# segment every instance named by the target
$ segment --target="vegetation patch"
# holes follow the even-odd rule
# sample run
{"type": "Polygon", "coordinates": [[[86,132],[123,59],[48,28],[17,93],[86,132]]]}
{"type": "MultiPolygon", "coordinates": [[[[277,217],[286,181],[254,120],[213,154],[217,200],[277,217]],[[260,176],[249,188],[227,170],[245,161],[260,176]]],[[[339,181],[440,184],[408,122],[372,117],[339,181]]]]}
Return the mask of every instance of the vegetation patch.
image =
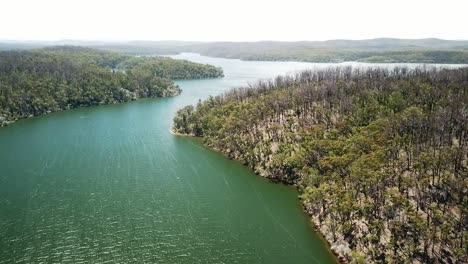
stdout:
{"type": "Polygon", "coordinates": [[[59,46],[35,50],[25,51],[0,51],[0,127],[21,118],[40,115],[55,111],[80,107],[119,103],[146,97],[161,97],[178,95],[182,90],[171,80],[178,79],[189,79],[212,78],[224,76],[222,69],[209,65],[204,65],[182,60],[159,57],[137,57],[110,52],[100,51],[88,48],[65,46],[59,46]]]}
{"type": "Polygon", "coordinates": [[[250,88],[239,88],[179,110],[174,120],[173,130],[178,133],[202,137],[205,144],[251,167],[259,174],[275,181],[297,186],[305,209],[337,253],[345,259],[355,263],[468,263],[468,179],[467,174],[468,68],[448,70],[395,68],[391,70],[378,68],[365,70],[347,67],[315,71],[306,71],[293,76],[281,76],[269,81],[262,81],[250,88]]]}

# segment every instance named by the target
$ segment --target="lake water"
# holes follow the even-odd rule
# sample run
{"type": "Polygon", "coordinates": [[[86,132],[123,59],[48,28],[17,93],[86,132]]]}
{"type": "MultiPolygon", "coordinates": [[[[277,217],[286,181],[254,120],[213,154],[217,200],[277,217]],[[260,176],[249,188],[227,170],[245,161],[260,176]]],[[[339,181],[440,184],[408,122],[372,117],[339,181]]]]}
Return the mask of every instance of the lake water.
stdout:
{"type": "Polygon", "coordinates": [[[252,62],[204,57],[193,54],[183,54],[176,57],[223,67],[226,77],[221,79],[182,81],[177,82],[183,90],[182,95],[171,98],[146,99],[124,104],[80,109],[55,113],[18,122],[0,130],[0,263],[336,263],[335,259],[325,244],[311,227],[308,218],[303,213],[294,188],[268,182],[240,164],[205,148],[196,139],[175,136],[169,133],[175,111],[186,105],[258,79],[312,67],[322,67],[327,65],[290,62],[252,62]]]}

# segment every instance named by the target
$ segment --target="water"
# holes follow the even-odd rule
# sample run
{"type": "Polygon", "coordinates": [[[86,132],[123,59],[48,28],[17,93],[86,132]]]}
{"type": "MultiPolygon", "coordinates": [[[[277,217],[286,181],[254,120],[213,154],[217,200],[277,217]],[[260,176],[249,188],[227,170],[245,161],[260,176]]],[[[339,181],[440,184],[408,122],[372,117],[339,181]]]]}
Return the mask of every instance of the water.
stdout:
{"type": "Polygon", "coordinates": [[[125,104],[95,107],[55,113],[18,122],[0,130],[0,263],[336,263],[335,259],[319,236],[312,229],[308,219],[303,213],[295,191],[291,187],[270,183],[235,161],[228,160],[221,155],[203,147],[196,139],[173,136],[169,131],[175,111],[185,105],[249,82],[318,65],[290,62],[251,62],[203,57],[192,54],[183,54],[174,57],[223,66],[226,76],[222,79],[177,82],[184,91],[179,97],[141,100],[125,104]]]}

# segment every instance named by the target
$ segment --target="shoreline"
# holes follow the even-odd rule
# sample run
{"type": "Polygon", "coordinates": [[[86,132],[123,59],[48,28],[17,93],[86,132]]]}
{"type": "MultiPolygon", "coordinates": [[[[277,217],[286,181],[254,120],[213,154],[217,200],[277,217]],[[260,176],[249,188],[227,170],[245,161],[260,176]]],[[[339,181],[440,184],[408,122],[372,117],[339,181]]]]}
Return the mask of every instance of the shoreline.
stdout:
{"type": "Polygon", "coordinates": [[[3,118],[5,119],[0,121],[0,128],[9,126],[10,125],[19,121],[34,118],[46,116],[50,114],[61,112],[70,111],[78,109],[98,107],[124,104],[146,99],[150,99],[167,98],[179,96],[182,92],[179,93],[166,96],[152,97],[141,97],[134,99],[126,101],[118,102],[106,103],[94,105],[80,105],[76,107],[65,108],[56,110],[49,110],[46,112],[36,115],[21,116],[15,117],[11,120],[8,119],[4,116],[0,116],[1,117],[5,117],[3,118]]]}
{"type": "Polygon", "coordinates": [[[169,128],[169,133],[175,136],[189,137],[193,137],[196,138],[195,136],[186,134],[182,134],[174,131],[172,128],[173,127],[169,128]]]}
{"type": "MultiPolygon", "coordinates": [[[[301,202],[302,211],[308,219],[311,228],[317,233],[320,240],[327,245],[327,248],[337,260],[337,263],[343,264],[347,264],[349,262],[344,255],[338,253],[334,248],[331,242],[327,238],[325,234],[320,230],[320,226],[316,223],[314,221],[311,215],[307,211],[305,206],[301,202]]],[[[266,175],[262,175],[253,169],[236,159],[228,157],[225,153],[220,150],[212,148],[213,147],[208,146],[202,142],[202,145],[210,150],[218,153],[231,160],[234,160],[241,163],[243,167],[244,166],[252,170],[252,171],[257,177],[261,177],[267,179],[271,183],[277,183],[294,188],[299,195],[299,190],[297,186],[292,184],[288,184],[284,182],[274,180],[266,175]]],[[[173,131],[172,127],[168,130],[173,136],[190,137],[195,139],[199,139],[203,138],[192,135],[188,134],[182,134],[178,132],[173,131]]],[[[297,200],[301,201],[298,196],[297,200]]]]}

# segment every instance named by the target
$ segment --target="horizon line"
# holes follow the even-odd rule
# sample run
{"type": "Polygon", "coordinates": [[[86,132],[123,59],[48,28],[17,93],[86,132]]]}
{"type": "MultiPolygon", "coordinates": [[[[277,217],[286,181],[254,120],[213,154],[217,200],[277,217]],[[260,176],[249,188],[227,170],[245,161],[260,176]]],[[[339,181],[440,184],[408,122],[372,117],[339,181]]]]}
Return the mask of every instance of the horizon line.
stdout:
{"type": "Polygon", "coordinates": [[[268,42],[317,42],[340,41],[359,41],[380,40],[384,39],[393,40],[431,40],[454,41],[468,41],[468,39],[447,39],[435,37],[417,38],[408,38],[386,37],[376,37],[374,38],[361,38],[357,39],[347,38],[338,38],[322,40],[267,40],[269,39],[261,40],[194,40],[172,39],[163,39],[159,40],[151,39],[106,39],[91,39],[81,38],[74,39],[70,38],[54,39],[46,39],[42,40],[38,39],[22,39],[0,38],[0,42],[65,42],[69,41],[70,42],[74,41],[89,42],[125,43],[126,42],[196,42],[205,43],[222,42],[245,43],[268,42]]]}

